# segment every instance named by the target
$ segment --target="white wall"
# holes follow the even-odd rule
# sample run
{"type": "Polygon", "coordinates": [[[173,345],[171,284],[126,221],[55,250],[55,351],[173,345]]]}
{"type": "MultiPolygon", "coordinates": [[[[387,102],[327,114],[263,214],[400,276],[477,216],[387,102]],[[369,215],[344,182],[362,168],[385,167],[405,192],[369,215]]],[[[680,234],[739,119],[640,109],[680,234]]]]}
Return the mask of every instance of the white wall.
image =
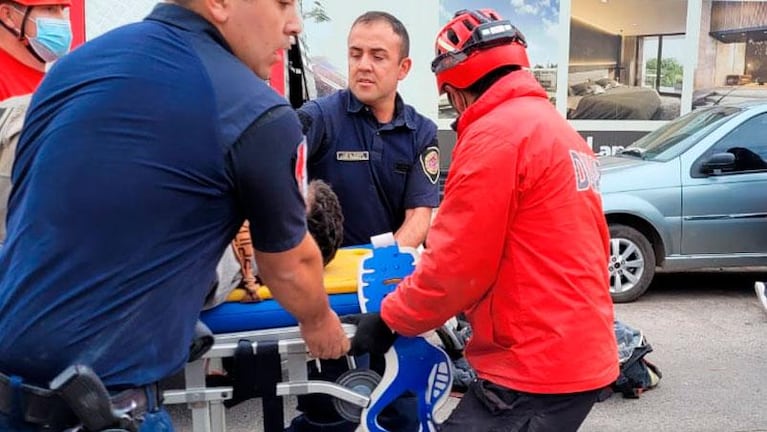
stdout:
{"type": "Polygon", "coordinates": [[[142,20],[152,9],[158,2],[158,0],[86,0],[85,5],[86,39],[92,39],[114,28],[125,24],[142,20]]]}

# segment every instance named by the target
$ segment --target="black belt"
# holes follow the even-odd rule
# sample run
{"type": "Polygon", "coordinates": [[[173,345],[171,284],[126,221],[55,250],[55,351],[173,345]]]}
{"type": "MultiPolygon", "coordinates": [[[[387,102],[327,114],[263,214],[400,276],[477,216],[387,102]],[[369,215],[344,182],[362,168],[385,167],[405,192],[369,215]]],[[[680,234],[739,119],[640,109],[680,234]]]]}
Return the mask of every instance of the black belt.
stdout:
{"type": "MultiPolygon", "coordinates": [[[[20,392],[13,387],[8,376],[0,373],[0,414],[13,415],[15,405],[18,403],[25,422],[57,430],[78,425],[79,421],[75,415],[63,399],[51,390],[26,384],[21,384],[20,392]],[[21,400],[16,400],[17,395],[21,395],[21,400]]],[[[161,405],[161,395],[159,387],[156,383],[145,386],[133,388],[118,392],[110,397],[113,407],[117,410],[129,412],[133,417],[139,417],[147,411],[155,409],[161,405]],[[153,400],[149,401],[146,393],[153,395],[153,400]]]]}

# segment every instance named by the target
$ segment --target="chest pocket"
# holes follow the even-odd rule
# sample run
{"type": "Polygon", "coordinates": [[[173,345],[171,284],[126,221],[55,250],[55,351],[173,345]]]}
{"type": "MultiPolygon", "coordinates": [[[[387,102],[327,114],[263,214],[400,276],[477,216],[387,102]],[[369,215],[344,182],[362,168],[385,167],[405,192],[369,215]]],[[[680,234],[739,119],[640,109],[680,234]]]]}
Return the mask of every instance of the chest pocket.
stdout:
{"type": "Polygon", "coordinates": [[[405,161],[399,161],[394,163],[394,173],[396,174],[403,175],[407,175],[409,171],[410,167],[409,163],[405,161]]]}
{"type": "Polygon", "coordinates": [[[406,200],[408,178],[410,174],[413,164],[418,162],[418,156],[415,144],[415,134],[410,130],[403,128],[399,128],[395,131],[386,131],[391,135],[384,146],[384,163],[379,171],[382,175],[382,185],[386,190],[386,194],[397,215],[404,211],[403,205],[406,200]]]}

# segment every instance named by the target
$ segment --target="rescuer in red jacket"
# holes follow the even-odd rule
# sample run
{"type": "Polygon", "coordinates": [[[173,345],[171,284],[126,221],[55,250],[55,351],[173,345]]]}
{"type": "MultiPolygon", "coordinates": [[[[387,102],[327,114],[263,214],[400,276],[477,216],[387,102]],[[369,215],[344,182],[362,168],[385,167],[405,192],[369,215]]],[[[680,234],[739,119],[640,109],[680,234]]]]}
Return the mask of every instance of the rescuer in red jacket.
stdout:
{"type": "Polygon", "coordinates": [[[567,432],[577,430],[595,403],[599,390],[615,381],[619,371],[608,277],[609,236],[600,200],[598,162],[589,146],[548,101],[545,92],[530,72],[524,36],[509,22],[490,9],[459,12],[440,32],[436,40],[437,56],[431,65],[439,87],[460,115],[457,124],[458,141],[454,150],[442,204],[428,235],[427,246],[414,272],[384,300],[380,315],[362,315],[352,347],[358,351],[386,351],[393,339],[387,328],[409,337],[437,328],[454,315],[464,311],[474,330],[464,354],[479,376],[440,431],[491,431],[567,432]]]}
{"type": "Polygon", "coordinates": [[[16,96],[32,93],[42,81],[47,64],[56,60],[68,52],[72,41],[72,30],[66,11],[71,5],[71,0],[0,0],[0,44],[0,101],[16,96]]]}

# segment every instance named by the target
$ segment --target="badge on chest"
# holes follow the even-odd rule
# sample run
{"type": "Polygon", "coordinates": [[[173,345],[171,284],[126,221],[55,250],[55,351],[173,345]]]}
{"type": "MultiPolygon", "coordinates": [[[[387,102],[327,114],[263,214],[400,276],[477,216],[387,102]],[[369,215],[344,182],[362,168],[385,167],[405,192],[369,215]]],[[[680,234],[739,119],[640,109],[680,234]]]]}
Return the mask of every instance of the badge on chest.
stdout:
{"type": "Polygon", "coordinates": [[[337,151],[336,154],[336,159],[339,161],[348,162],[369,161],[369,151],[337,151]]]}

